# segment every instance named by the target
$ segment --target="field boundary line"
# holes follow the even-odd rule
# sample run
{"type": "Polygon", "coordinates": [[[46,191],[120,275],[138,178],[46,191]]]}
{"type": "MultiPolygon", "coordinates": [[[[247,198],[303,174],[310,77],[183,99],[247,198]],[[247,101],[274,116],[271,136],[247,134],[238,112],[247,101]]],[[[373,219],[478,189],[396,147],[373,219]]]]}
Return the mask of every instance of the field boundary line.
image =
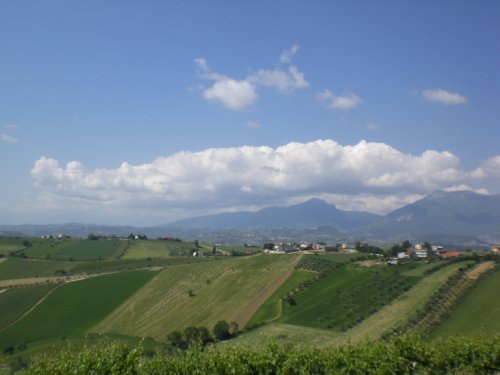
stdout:
{"type": "Polygon", "coordinates": [[[235,320],[238,325],[241,329],[245,327],[258,310],[274,293],[292,274],[294,272],[295,268],[300,261],[304,256],[302,253],[291,265],[289,269],[278,277],[270,282],[253,300],[249,302],[241,314],[235,320]]]}
{"type": "Polygon", "coordinates": [[[57,288],[59,287],[57,286],[54,287],[54,288],[49,291],[41,298],[27,311],[20,317],[5,327],[1,329],[0,328],[0,332],[6,329],[15,324],[19,321],[21,320],[30,313],[40,304],[57,288]]]}

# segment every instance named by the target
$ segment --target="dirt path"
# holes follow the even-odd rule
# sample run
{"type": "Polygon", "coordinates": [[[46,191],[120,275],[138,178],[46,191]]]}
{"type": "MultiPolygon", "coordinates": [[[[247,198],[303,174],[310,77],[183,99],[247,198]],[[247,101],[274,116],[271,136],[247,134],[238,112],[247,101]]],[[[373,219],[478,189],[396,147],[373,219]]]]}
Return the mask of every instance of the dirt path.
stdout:
{"type": "MultiPolygon", "coordinates": [[[[287,271],[271,282],[267,287],[263,289],[261,293],[248,304],[244,310],[244,312],[239,315],[236,321],[240,329],[244,328],[246,325],[257,311],[272,295],[291,275],[295,269],[295,266],[299,263],[303,256],[304,255],[300,255],[294,263],[290,267],[287,271]]],[[[287,256],[285,255],[279,255],[282,256],[287,256]]]]}
{"type": "Polygon", "coordinates": [[[471,271],[467,272],[466,277],[470,279],[476,279],[483,273],[494,267],[494,262],[492,261],[488,261],[480,264],[472,269],[471,271]]]}
{"type": "Polygon", "coordinates": [[[17,319],[5,327],[1,329],[0,330],[1,331],[2,331],[8,328],[16,323],[22,319],[26,316],[31,312],[49,296],[57,287],[58,286],[56,286],[48,292],[39,300],[27,311],[21,316],[17,319]]]}

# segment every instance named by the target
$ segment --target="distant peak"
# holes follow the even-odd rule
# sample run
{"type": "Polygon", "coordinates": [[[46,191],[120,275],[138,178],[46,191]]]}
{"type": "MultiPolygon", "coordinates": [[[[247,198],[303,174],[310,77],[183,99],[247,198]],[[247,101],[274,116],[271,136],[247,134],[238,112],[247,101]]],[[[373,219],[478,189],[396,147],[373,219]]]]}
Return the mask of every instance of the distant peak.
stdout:
{"type": "Polygon", "coordinates": [[[326,202],[326,201],[319,198],[312,198],[302,203],[302,205],[313,206],[318,206],[316,207],[323,206],[335,206],[332,204],[330,204],[326,202]]]}

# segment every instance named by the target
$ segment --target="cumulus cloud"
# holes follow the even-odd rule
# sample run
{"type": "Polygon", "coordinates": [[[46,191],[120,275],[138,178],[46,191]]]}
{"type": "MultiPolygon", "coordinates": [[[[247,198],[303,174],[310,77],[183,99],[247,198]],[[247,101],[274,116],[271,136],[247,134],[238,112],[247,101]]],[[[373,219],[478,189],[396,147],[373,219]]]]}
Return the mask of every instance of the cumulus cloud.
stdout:
{"type": "Polygon", "coordinates": [[[45,196],[51,196],[56,200],[67,199],[71,200],[99,202],[119,206],[148,207],[159,210],[191,209],[228,210],[234,207],[264,206],[271,204],[284,204],[291,200],[306,196],[328,197],[342,208],[368,210],[374,212],[386,212],[438,189],[463,187],[472,181],[476,183],[496,172],[493,167],[500,158],[488,162],[481,166],[482,178],[477,170],[471,172],[463,169],[458,158],[450,152],[429,150],[416,156],[402,152],[386,144],[362,141],[357,144],[344,146],[328,139],[304,143],[291,143],[275,148],[266,146],[252,147],[212,148],[197,152],[181,152],[165,157],[160,157],[148,164],[132,165],[125,162],[116,168],[87,170],[80,162],[74,161],[61,165],[57,160],[43,157],[36,161],[31,172],[34,182],[45,196]]]}
{"type": "MultiPolygon", "coordinates": [[[[290,65],[287,70],[279,68],[273,69],[261,69],[248,75],[246,78],[240,80],[212,71],[206,59],[201,57],[194,60],[197,67],[199,76],[206,80],[210,80],[214,82],[211,87],[201,89],[203,97],[208,100],[217,101],[224,105],[228,109],[236,111],[241,111],[249,109],[258,98],[257,87],[269,87],[282,92],[287,92],[308,87],[309,83],[305,78],[304,73],[299,70],[296,65],[290,65]]],[[[298,52],[298,46],[294,45],[291,49],[284,52],[280,58],[282,62],[291,62],[291,58],[298,52]]]]}
{"type": "Polygon", "coordinates": [[[467,102],[467,98],[464,96],[457,93],[450,92],[442,89],[430,89],[422,91],[422,97],[427,100],[433,102],[449,105],[455,105],[462,104],[467,102]]]}
{"type": "Polygon", "coordinates": [[[5,134],[0,134],[0,140],[9,143],[17,143],[18,141],[18,139],[12,136],[5,134]]]}
{"type": "Polygon", "coordinates": [[[328,89],[325,89],[317,95],[318,100],[324,104],[327,108],[331,108],[343,110],[348,110],[352,109],[356,107],[361,103],[361,99],[353,93],[349,93],[344,96],[340,96],[336,95],[328,89]]]}
{"type": "Polygon", "coordinates": [[[210,80],[215,81],[213,85],[207,89],[203,89],[203,97],[208,100],[221,102],[227,109],[238,111],[248,109],[258,98],[255,85],[246,80],[236,80],[221,74],[211,71],[206,60],[203,58],[194,59],[199,69],[199,73],[201,77],[210,80]]]}

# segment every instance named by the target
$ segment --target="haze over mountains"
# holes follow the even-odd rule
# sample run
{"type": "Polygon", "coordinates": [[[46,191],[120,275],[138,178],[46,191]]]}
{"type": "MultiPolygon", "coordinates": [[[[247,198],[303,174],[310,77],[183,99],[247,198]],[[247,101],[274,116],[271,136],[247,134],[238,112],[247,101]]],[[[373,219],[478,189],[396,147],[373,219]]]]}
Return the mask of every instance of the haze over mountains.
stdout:
{"type": "Polygon", "coordinates": [[[169,235],[187,238],[196,238],[207,236],[219,242],[243,242],[248,238],[254,243],[276,239],[313,240],[318,237],[329,242],[353,240],[359,238],[377,242],[389,242],[405,239],[475,246],[500,243],[500,195],[484,195],[467,191],[449,192],[437,191],[416,202],[403,207],[383,216],[364,212],[342,211],[322,200],[315,198],[303,203],[287,207],[271,207],[255,212],[241,212],[217,214],[186,219],[155,227],[140,228],[129,226],[108,226],[81,224],[0,226],[0,234],[14,234],[41,235],[49,233],[63,233],[74,236],[86,236],[89,232],[122,235],[130,233],[143,233],[153,237],[169,235]]]}

